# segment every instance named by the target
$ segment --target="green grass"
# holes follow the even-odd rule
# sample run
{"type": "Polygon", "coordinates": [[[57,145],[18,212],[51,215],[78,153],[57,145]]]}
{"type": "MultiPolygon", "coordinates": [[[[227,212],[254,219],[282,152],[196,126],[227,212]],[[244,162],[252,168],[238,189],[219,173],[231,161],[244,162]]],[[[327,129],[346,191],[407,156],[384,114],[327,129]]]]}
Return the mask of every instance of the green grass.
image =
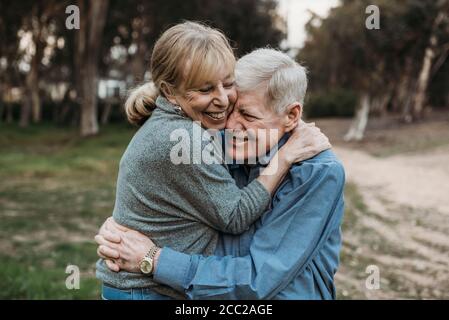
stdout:
{"type": "MultiPolygon", "coordinates": [[[[96,247],[93,238],[99,226],[111,213],[114,201],[116,177],[120,158],[133,134],[134,130],[126,126],[115,125],[102,128],[101,135],[87,139],[81,139],[76,130],[49,125],[32,126],[26,129],[1,125],[0,131],[0,299],[98,299],[100,284],[95,278],[96,247]],[[80,290],[68,290],[64,284],[68,275],[65,273],[66,267],[72,264],[78,266],[81,273],[80,290]]],[[[356,227],[356,217],[355,210],[366,212],[366,208],[354,185],[349,184],[345,191],[348,204],[343,229],[349,229],[356,227]]],[[[342,251],[342,264],[347,264],[353,257],[351,252],[342,251]]]]}
{"type": "MultiPolygon", "coordinates": [[[[99,299],[100,284],[95,278],[96,246],[93,240],[94,235],[105,218],[111,215],[114,203],[116,178],[120,159],[135,130],[125,125],[113,125],[103,128],[99,136],[81,140],[76,130],[49,125],[32,126],[26,129],[0,124],[0,299],[99,299]],[[81,271],[80,290],[68,290],[64,284],[69,275],[65,273],[67,265],[77,265],[81,271]]],[[[361,227],[358,218],[362,215],[376,215],[369,211],[355,185],[348,183],[345,190],[346,209],[343,226],[343,234],[352,233],[362,242],[353,244],[345,241],[341,255],[341,266],[352,278],[363,285],[366,266],[373,263],[373,259],[358,252],[359,247],[381,242],[380,250],[399,257],[410,254],[388,244],[371,230],[361,227]]],[[[338,299],[365,298],[360,289],[337,283],[338,299]],[[344,289],[348,295],[341,294],[344,289]]],[[[382,276],[389,281],[384,286],[390,290],[399,291],[404,284],[396,275],[385,272],[382,276]]]]}
{"type": "Polygon", "coordinates": [[[99,282],[94,278],[92,261],[96,261],[95,244],[86,242],[77,244],[62,243],[52,248],[49,252],[45,253],[25,250],[28,245],[20,249],[21,255],[16,257],[6,256],[0,256],[1,261],[0,278],[2,289],[0,293],[0,299],[94,299],[99,297],[99,282]],[[69,274],[65,274],[67,265],[77,265],[80,271],[80,284],[79,289],[71,290],[67,289],[65,282],[69,274]]]}
{"type": "Polygon", "coordinates": [[[0,129],[0,299],[97,299],[99,295],[99,284],[95,277],[96,247],[93,241],[93,236],[104,219],[111,214],[114,202],[116,177],[120,158],[135,130],[125,125],[113,125],[103,128],[100,135],[82,140],[74,128],[68,129],[46,124],[23,129],[15,126],[1,124],[0,129]],[[69,275],[65,273],[66,267],[72,264],[78,266],[81,274],[79,290],[68,290],[64,284],[69,275]]]}

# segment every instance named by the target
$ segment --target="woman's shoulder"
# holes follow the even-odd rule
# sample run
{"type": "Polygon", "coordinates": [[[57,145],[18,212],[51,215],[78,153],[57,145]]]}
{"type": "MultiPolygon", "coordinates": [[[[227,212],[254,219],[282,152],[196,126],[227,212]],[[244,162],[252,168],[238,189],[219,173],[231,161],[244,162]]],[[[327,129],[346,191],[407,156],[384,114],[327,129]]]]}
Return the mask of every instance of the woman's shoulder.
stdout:
{"type": "Polygon", "coordinates": [[[168,113],[163,110],[156,109],[153,114],[141,128],[143,136],[151,137],[160,144],[169,146],[174,144],[177,136],[186,135],[193,139],[194,133],[202,132],[201,126],[194,122],[189,118],[176,114],[168,113]]]}
{"type": "Polygon", "coordinates": [[[191,120],[178,115],[171,114],[156,108],[151,116],[139,129],[131,140],[127,150],[128,158],[143,158],[157,162],[164,161],[170,158],[171,154],[176,147],[183,146],[187,149],[199,131],[201,137],[201,128],[191,120]]]}
{"type": "Polygon", "coordinates": [[[190,127],[193,122],[190,118],[178,113],[173,110],[168,110],[165,108],[156,107],[156,108],[146,122],[142,126],[139,130],[147,131],[156,130],[171,130],[175,129],[179,127],[186,128],[190,127]]]}

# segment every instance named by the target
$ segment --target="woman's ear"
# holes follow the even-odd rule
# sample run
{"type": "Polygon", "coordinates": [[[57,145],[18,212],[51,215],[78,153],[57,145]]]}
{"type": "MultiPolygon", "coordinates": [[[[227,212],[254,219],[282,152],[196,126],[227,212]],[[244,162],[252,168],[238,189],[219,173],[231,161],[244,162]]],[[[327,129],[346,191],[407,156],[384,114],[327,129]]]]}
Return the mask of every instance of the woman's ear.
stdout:
{"type": "Polygon", "coordinates": [[[302,106],[299,102],[295,102],[288,106],[286,111],[285,120],[285,127],[287,133],[297,127],[298,124],[301,119],[302,115],[302,106]]]}
{"type": "Polygon", "coordinates": [[[169,102],[175,105],[179,104],[178,103],[176,99],[172,89],[167,83],[163,82],[162,84],[161,82],[161,93],[166,97],[169,102]]]}

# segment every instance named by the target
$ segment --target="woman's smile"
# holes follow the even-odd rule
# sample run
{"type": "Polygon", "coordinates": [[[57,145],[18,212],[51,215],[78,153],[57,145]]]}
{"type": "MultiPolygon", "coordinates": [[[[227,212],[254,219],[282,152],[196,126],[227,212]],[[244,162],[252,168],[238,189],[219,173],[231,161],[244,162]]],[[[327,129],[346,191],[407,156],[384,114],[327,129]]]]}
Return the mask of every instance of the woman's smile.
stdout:
{"type": "Polygon", "coordinates": [[[204,112],[206,115],[214,120],[218,121],[222,121],[226,119],[227,113],[226,111],[221,111],[223,112],[204,112]]]}

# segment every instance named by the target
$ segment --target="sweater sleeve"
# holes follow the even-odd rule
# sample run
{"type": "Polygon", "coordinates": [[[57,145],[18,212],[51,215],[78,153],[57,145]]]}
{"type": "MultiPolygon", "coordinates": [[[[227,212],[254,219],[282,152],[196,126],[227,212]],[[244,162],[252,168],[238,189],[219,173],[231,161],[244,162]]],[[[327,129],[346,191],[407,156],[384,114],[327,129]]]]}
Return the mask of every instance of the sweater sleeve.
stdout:
{"type": "Polygon", "coordinates": [[[213,228],[226,233],[239,234],[243,232],[262,215],[270,201],[270,194],[258,180],[255,180],[243,189],[238,188],[238,187],[225,166],[218,164],[194,164],[190,165],[179,165],[176,171],[176,177],[173,181],[174,187],[192,204],[194,209],[191,213],[195,218],[213,228]]]}
{"type": "MultiPolygon", "coordinates": [[[[243,189],[239,188],[230,174],[225,164],[196,158],[198,160],[188,164],[175,164],[172,158],[168,165],[170,171],[170,183],[175,192],[188,202],[189,213],[194,219],[202,222],[217,230],[227,233],[236,234],[242,233],[263,214],[271,199],[270,194],[259,181],[255,180],[243,189]]],[[[202,150],[210,152],[213,148],[216,154],[220,153],[221,147],[202,140],[200,155],[204,154],[202,150]]],[[[194,149],[193,141],[189,159],[195,159],[194,149]]]]}

